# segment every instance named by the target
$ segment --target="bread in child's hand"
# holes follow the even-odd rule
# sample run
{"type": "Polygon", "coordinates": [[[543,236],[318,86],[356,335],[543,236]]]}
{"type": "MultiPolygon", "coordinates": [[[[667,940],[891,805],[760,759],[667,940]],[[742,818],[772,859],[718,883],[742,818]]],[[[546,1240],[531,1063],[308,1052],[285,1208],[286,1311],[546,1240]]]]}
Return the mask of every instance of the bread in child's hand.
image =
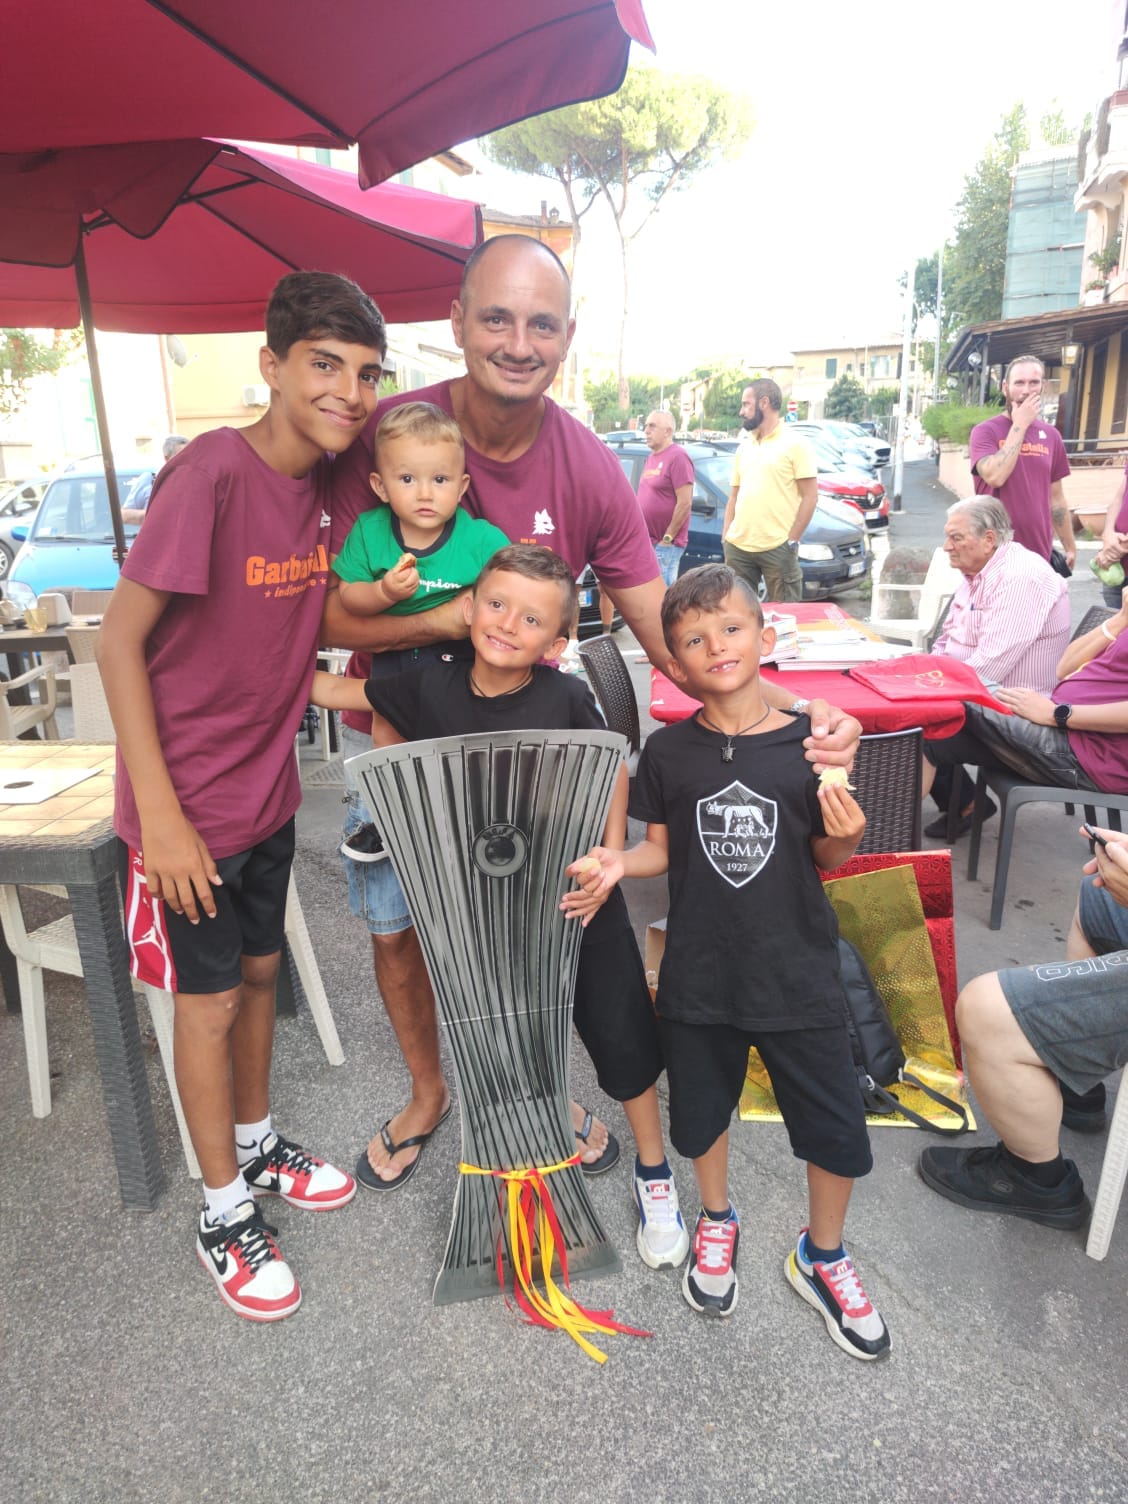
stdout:
{"type": "Polygon", "coordinates": [[[840,786],[849,791],[853,791],[855,786],[850,783],[848,771],[842,767],[825,767],[819,775],[820,787],[827,786],[840,786]]]}
{"type": "Polygon", "coordinates": [[[398,569],[404,569],[416,567],[417,561],[416,556],[409,552],[404,552],[395,567],[398,569]]]}
{"type": "Polygon", "coordinates": [[[577,875],[588,873],[598,873],[602,871],[601,863],[595,857],[586,857],[579,860],[577,864],[579,871],[577,875]]]}

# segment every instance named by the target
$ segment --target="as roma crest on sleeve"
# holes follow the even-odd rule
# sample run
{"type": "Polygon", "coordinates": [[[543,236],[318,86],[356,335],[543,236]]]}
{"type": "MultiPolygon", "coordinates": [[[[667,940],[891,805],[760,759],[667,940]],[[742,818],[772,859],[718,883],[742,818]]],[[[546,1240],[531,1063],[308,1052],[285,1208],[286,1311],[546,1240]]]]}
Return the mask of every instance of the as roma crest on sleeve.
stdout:
{"type": "Polygon", "coordinates": [[[769,858],[774,847],[778,814],[776,802],[758,794],[735,780],[726,788],[697,802],[697,828],[703,851],[712,866],[725,881],[738,889],[758,874],[769,858]]]}

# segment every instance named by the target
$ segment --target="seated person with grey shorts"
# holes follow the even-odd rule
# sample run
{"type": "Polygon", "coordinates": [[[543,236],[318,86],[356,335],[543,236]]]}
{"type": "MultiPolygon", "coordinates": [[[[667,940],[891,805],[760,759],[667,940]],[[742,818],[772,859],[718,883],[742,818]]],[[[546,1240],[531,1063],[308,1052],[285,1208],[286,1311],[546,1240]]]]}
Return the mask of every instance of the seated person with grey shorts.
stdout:
{"type": "Polygon", "coordinates": [[[1098,846],[1082,883],[1063,961],[978,976],[960,993],[956,1014],[971,1084],[982,1110],[1002,1141],[989,1148],[961,1149],[942,1147],[924,1149],[919,1161],[920,1176],[936,1192],[967,1208],[999,1211],[1061,1229],[1078,1229],[1090,1214],[1089,1202],[1075,1164],[1060,1155],[1060,1127],[1099,1132],[1105,1120],[1104,1078],[1128,1062],[1128,834],[1100,831],[1108,846],[1098,846]]]}
{"type": "Polygon", "coordinates": [[[964,763],[1010,771],[1034,783],[1089,790],[1120,793],[1128,789],[1128,603],[1126,590],[1119,611],[1101,625],[1070,643],[1057,666],[1058,681],[1050,697],[1029,689],[999,688],[994,694],[1013,714],[1009,715],[975,704],[967,704],[965,728],[950,738],[925,742],[924,795],[929,792],[935,767],[964,763]]]}

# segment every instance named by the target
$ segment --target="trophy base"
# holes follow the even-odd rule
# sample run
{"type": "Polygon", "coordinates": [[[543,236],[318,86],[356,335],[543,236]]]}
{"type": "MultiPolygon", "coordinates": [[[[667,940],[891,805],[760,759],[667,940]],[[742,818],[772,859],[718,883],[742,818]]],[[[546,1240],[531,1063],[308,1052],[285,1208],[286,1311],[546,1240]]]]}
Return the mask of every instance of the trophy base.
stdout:
{"type": "MultiPolygon", "coordinates": [[[[495,1261],[485,1264],[456,1268],[444,1268],[438,1276],[433,1293],[433,1304],[438,1307],[502,1294],[495,1261]]],[[[569,1280],[573,1283],[577,1280],[602,1277],[618,1273],[622,1270],[621,1259],[613,1247],[606,1243],[578,1248],[568,1254],[569,1280]]],[[[511,1278],[511,1265],[505,1258],[502,1266],[507,1276],[511,1278]]],[[[562,1284],[558,1262],[555,1267],[558,1283],[562,1284]]],[[[543,1286],[536,1280],[537,1288],[543,1292],[543,1286]]]]}

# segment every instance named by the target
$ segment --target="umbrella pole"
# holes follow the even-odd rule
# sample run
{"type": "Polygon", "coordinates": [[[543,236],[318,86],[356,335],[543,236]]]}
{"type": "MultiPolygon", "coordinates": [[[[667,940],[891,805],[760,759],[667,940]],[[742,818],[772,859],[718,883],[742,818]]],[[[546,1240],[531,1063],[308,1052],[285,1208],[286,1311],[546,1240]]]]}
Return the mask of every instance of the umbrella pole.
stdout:
{"type": "Polygon", "coordinates": [[[111,519],[115,543],[113,555],[120,569],[126,555],[126,547],[121,509],[95,338],[91,298],[84,249],[84,236],[80,231],[78,247],[74,264],[80,311],[91,378],[97,428],[105,472],[111,519]]]}

